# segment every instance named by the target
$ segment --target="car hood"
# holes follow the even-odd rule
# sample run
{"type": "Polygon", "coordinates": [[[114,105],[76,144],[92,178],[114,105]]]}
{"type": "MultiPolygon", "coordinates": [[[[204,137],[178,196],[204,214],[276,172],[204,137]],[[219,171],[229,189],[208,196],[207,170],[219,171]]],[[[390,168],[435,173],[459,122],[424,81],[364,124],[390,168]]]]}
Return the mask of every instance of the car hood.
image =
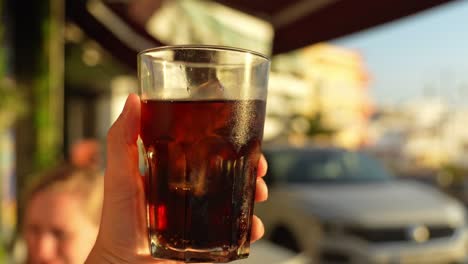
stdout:
{"type": "Polygon", "coordinates": [[[316,216],[330,220],[351,222],[368,226],[394,225],[398,223],[403,224],[433,223],[437,224],[446,223],[460,226],[464,221],[464,212],[462,206],[457,202],[434,188],[416,182],[396,181],[360,183],[326,184],[294,185],[287,186],[284,195],[294,198],[296,205],[316,216]]]}

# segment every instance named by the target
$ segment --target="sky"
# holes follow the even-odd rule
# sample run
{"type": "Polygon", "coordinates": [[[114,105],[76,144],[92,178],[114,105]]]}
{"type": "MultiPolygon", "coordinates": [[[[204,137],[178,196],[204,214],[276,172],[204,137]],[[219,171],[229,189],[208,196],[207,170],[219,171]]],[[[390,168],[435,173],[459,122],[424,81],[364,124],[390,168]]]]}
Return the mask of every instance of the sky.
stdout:
{"type": "Polygon", "coordinates": [[[332,41],[332,43],[355,50],[361,54],[371,76],[370,91],[375,102],[379,105],[394,105],[408,102],[419,98],[431,96],[440,96],[448,103],[454,105],[468,107],[468,0],[461,0],[447,4],[380,26],[332,41]]]}

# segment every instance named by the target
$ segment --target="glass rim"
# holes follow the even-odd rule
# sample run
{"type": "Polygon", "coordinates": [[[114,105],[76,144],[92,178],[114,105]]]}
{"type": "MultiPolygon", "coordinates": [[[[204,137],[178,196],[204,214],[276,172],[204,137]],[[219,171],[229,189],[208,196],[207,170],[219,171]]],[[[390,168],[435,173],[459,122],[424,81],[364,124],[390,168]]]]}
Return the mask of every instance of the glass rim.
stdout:
{"type": "Polygon", "coordinates": [[[203,63],[182,61],[174,60],[175,61],[170,61],[148,55],[149,53],[154,52],[174,50],[213,50],[223,52],[221,51],[226,51],[237,52],[245,54],[250,54],[260,59],[264,60],[264,62],[271,62],[271,59],[266,55],[252,50],[230,46],[216,45],[189,44],[186,45],[168,45],[151,48],[140,51],[137,55],[139,59],[140,58],[146,56],[151,57],[156,60],[161,61],[166,61],[170,63],[198,64],[213,64],[211,63],[203,63]]]}

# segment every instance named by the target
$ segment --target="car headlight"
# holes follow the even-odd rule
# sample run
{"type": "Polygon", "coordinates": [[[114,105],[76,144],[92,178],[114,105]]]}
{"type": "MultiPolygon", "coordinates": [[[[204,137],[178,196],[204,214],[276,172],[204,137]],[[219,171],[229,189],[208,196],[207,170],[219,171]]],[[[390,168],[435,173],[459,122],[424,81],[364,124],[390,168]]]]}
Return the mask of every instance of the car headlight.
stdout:
{"type": "Polygon", "coordinates": [[[448,218],[449,223],[455,227],[466,226],[467,222],[466,211],[460,204],[453,202],[448,205],[445,209],[445,214],[448,218]]]}

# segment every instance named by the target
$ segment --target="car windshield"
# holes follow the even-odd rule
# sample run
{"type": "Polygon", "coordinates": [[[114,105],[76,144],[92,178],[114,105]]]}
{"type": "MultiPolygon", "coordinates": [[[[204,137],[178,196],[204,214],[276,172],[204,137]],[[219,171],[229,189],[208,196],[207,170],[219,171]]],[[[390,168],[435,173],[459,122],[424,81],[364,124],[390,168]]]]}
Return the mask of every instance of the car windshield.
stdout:
{"type": "Polygon", "coordinates": [[[363,153],[358,152],[338,151],[331,151],[301,150],[299,151],[284,151],[272,153],[268,156],[271,172],[276,179],[282,182],[298,183],[319,182],[343,182],[384,181],[392,177],[382,165],[375,159],[363,153]]]}

